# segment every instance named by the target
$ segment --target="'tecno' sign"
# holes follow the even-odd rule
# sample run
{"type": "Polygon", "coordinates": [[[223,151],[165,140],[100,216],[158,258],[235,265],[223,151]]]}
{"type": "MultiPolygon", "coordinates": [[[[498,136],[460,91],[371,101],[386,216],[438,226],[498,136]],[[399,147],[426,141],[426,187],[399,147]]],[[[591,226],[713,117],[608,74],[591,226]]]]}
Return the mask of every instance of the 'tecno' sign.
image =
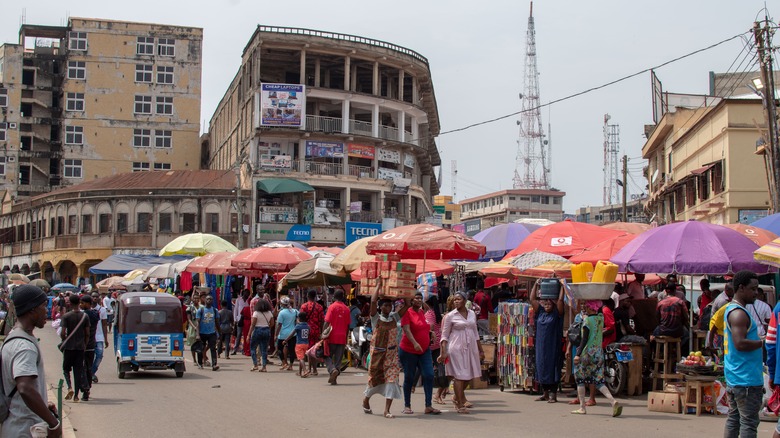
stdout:
{"type": "Polygon", "coordinates": [[[382,232],[382,224],[377,223],[357,222],[351,222],[349,221],[345,223],[345,245],[349,245],[353,242],[362,238],[378,235],[382,232]]]}

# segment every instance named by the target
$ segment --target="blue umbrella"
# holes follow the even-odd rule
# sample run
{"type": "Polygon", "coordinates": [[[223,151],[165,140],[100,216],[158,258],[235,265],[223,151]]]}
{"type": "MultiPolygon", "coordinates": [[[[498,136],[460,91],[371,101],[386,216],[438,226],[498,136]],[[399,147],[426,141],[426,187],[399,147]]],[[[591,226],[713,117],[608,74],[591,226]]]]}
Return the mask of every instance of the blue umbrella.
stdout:
{"type": "Polygon", "coordinates": [[[503,258],[507,253],[515,248],[532,232],[541,226],[530,224],[508,223],[495,226],[482,231],[474,236],[474,239],[486,246],[486,253],[482,260],[499,259],[503,258]]]}
{"type": "Polygon", "coordinates": [[[780,213],[775,213],[777,214],[770,215],[753,222],[750,225],[754,227],[761,228],[772,232],[780,236],[780,213]]]}

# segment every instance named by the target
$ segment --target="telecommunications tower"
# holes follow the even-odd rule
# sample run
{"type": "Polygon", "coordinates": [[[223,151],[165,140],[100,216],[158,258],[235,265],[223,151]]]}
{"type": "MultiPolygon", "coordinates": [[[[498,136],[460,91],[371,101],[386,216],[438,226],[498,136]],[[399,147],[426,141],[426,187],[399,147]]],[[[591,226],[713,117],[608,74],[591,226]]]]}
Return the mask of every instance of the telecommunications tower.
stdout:
{"type": "Polygon", "coordinates": [[[550,145],[545,136],[541,118],[540,99],[536,51],[534,18],[533,17],[533,2],[531,2],[530,14],[528,21],[523,93],[521,94],[522,108],[521,117],[518,123],[519,127],[519,135],[513,184],[514,189],[549,189],[551,184],[551,154],[550,145]]]}
{"type": "MultiPolygon", "coordinates": [[[[605,114],[603,130],[604,137],[603,154],[603,205],[610,205],[619,203],[621,198],[619,194],[620,190],[618,185],[619,175],[618,161],[619,147],[619,124],[608,124],[611,118],[609,114],[605,114]]],[[[625,184],[625,180],[620,182],[625,184]]]]}

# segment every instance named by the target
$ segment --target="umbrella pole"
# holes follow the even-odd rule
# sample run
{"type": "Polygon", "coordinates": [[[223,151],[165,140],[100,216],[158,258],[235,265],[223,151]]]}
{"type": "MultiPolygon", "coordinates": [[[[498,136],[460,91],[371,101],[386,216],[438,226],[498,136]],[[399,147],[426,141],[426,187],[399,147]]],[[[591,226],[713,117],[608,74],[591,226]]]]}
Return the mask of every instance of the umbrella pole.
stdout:
{"type": "Polygon", "coordinates": [[[689,310],[689,352],[691,352],[693,347],[693,340],[695,335],[694,331],[693,320],[693,307],[694,303],[693,280],[693,274],[690,277],[690,288],[691,304],[689,310]]]}
{"type": "Polygon", "coordinates": [[[423,273],[425,273],[426,262],[427,254],[427,250],[424,250],[423,267],[423,273]]]}

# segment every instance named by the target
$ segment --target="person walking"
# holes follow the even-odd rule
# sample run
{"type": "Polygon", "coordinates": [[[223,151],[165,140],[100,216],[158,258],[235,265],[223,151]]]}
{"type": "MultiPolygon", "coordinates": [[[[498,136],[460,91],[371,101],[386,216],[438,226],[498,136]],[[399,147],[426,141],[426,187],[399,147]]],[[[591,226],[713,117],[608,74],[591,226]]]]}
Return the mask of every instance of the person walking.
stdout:
{"type": "Polygon", "coordinates": [[[302,378],[307,378],[310,374],[310,370],[304,371],[304,363],[306,360],[306,352],[309,347],[309,336],[308,315],[304,312],[299,312],[297,320],[298,320],[293,332],[286,341],[288,343],[292,342],[292,338],[295,337],[295,352],[298,363],[298,371],[296,375],[302,378]]]}
{"type": "Polygon", "coordinates": [[[541,385],[544,394],[535,400],[540,401],[546,401],[550,403],[557,403],[557,391],[561,379],[562,357],[563,319],[564,311],[563,294],[563,288],[561,288],[557,300],[545,299],[539,300],[537,296],[539,290],[538,281],[531,292],[531,307],[535,312],[536,337],[535,342],[535,356],[537,380],[541,385]]]}
{"type": "Polygon", "coordinates": [[[192,293],[191,301],[187,309],[187,314],[186,343],[190,348],[194,364],[198,364],[202,363],[202,344],[198,338],[198,330],[197,313],[200,306],[200,296],[196,293],[192,293]]]}
{"type": "Polygon", "coordinates": [[[207,346],[210,351],[212,360],[211,362],[213,371],[219,371],[217,349],[217,341],[220,331],[219,313],[213,307],[213,296],[207,295],[205,299],[205,306],[198,309],[196,317],[198,322],[198,326],[200,338],[203,345],[203,354],[200,356],[202,361],[197,364],[201,370],[205,361],[207,346]]]}
{"type": "Polygon", "coordinates": [[[300,306],[300,312],[306,312],[309,319],[308,323],[310,327],[310,334],[309,338],[310,346],[312,346],[319,341],[322,331],[324,308],[317,301],[317,291],[311,288],[307,293],[307,302],[300,306]]]}
{"type": "Polygon", "coordinates": [[[80,309],[88,316],[90,325],[90,333],[88,338],[84,356],[84,382],[87,387],[82,397],[82,401],[88,401],[91,393],[92,383],[92,368],[95,356],[96,338],[96,334],[97,328],[100,323],[99,314],[92,306],[92,297],[86,294],[81,296],[80,301],[80,309]]]}
{"type": "Polygon", "coordinates": [[[106,290],[100,293],[103,306],[106,310],[107,316],[107,332],[110,333],[112,329],[113,322],[115,310],[116,301],[106,290]]]}
{"type": "Polygon", "coordinates": [[[746,306],[755,302],[759,282],[757,275],[750,271],[739,271],[733,278],[734,295],[725,312],[724,345],[725,365],[724,370],[727,386],[726,390],[729,403],[729,409],[724,432],[724,438],[752,438],[757,436],[757,429],[759,422],[759,412],[762,406],[763,388],[763,362],[762,351],[763,343],[758,334],[758,322],[753,320],[746,306]]]}
{"type": "Polygon", "coordinates": [[[253,366],[249,371],[258,371],[258,366],[257,350],[259,347],[262,361],[262,366],[259,370],[261,372],[267,372],[266,367],[268,363],[268,345],[271,338],[271,329],[274,325],[274,321],[271,303],[265,299],[261,299],[256,302],[251,319],[251,326],[253,329],[250,342],[250,353],[252,358],[253,366]]]}
{"type": "Polygon", "coordinates": [[[95,334],[96,343],[95,346],[95,358],[91,370],[92,382],[98,383],[97,371],[102,361],[104,354],[104,348],[108,348],[109,343],[106,334],[108,330],[107,317],[107,310],[101,305],[98,293],[93,293],[92,295],[93,309],[99,313],[100,323],[97,327],[95,334]]]}
{"type": "MultiPolygon", "coordinates": [[[[417,369],[420,368],[421,372],[425,399],[425,414],[436,415],[441,412],[432,406],[433,372],[433,365],[430,348],[430,326],[426,321],[422,308],[423,300],[422,294],[418,292],[414,296],[410,303],[405,303],[408,308],[401,319],[402,337],[399,345],[400,349],[399,356],[404,373],[403,391],[404,395],[404,414],[413,414],[411,407],[411,394],[415,381],[417,369]]],[[[443,333],[442,342],[445,339],[443,333]]]]}
{"type": "Polygon", "coordinates": [[[454,381],[453,387],[454,391],[453,399],[456,404],[458,413],[468,414],[470,405],[466,406],[465,388],[468,382],[481,376],[480,360],[484,360],[484,353],[480,344],[477,326],[477,320],[475,312],[466,308],[467,296],[465,292],[459,291],[454,294],[453,304],[456,308],[447,314],[443,321],[441,341],[441,350],[438,361],[445,364],[447,375],[453,377],[454,381]]]}
{"type": "Polygon", "coordinates": [[[0,438],[15,438],[30,435],[31,427],[43,422],[47,425],[49,438],[59,438],[62,434],[62,429],[54,403],[48,401],[44,362],[34,329],[46,326],[48,296],[39,288],[32,285],[21,285],[14,290],[12,301],[16,314],[16,323],[6,337],[0,349],[1,361],[0,377],[8,398],[9,408],[8,416],[0,429],[0,438]]]}
{"type": "MultiPolygon", "coordinates": [[[[246,331],[244,331],[244,325],[249,326],[249,320],[246,320],[246,325],[242,319],[242,312],[244,308],[249,306],[249,289],[244,289],[239,297],[237,298],[233,308],[233,317],[236,324],[236,339],[232,354],[237,354],[241,345],[243,345],[248,335],[246,331]]],[[[251,314],[251,308],[250,310],[250,316],[251,314]]]]}
{"type": "Polygon", "coordinates": [[[218,317],[220,325],[220,354],[224,348],[225,355],[225,359],[230,359],[231,341],[234,325],[233,312],[228,307],[228,302],[225,300],[221,300],[221,308],[218,313],[218,317]]]}
{"type": "Polygon", "coordinates": [[[323,329],[322,339],[327,339],[328,345],[329,353],[325,358],[325,362],[329,375],[328,383],[332,385],[336,385],[343,356],[346,346],[346,340],[350,323],[350,311],[345,302],[345,295],[343,290],[337,290],[334,294],[334,301],[328,308],[325,318],[325,325],[323,329]]]}
{"type": "Polygon", "coordinates": [[[80,297],[74,294],[69,297],[71,308],[62,318],[60,338],[63,340],[60,348],[63,353],[63,371],[68,390],[65,399],[79,402],[79,393],[86,390],[84,379],[84,356],[90,332],[89,316],[80,310],[79,305],[80,297]],[[74,376],[71,381],[71,370],[74,376]]]}
{"type": "Polygon", "coordinates": [[[291,303],[290,298],[285,296],[281,298],[280,303],[281,309],[278,314],[276,320],[276,330],[277,348],[282,364],[280,371],[291,370],[295,361],[295,343],[289,342],[283,342],[290,337],[294,333],[298,311],[291,308],[291,303]]]}

